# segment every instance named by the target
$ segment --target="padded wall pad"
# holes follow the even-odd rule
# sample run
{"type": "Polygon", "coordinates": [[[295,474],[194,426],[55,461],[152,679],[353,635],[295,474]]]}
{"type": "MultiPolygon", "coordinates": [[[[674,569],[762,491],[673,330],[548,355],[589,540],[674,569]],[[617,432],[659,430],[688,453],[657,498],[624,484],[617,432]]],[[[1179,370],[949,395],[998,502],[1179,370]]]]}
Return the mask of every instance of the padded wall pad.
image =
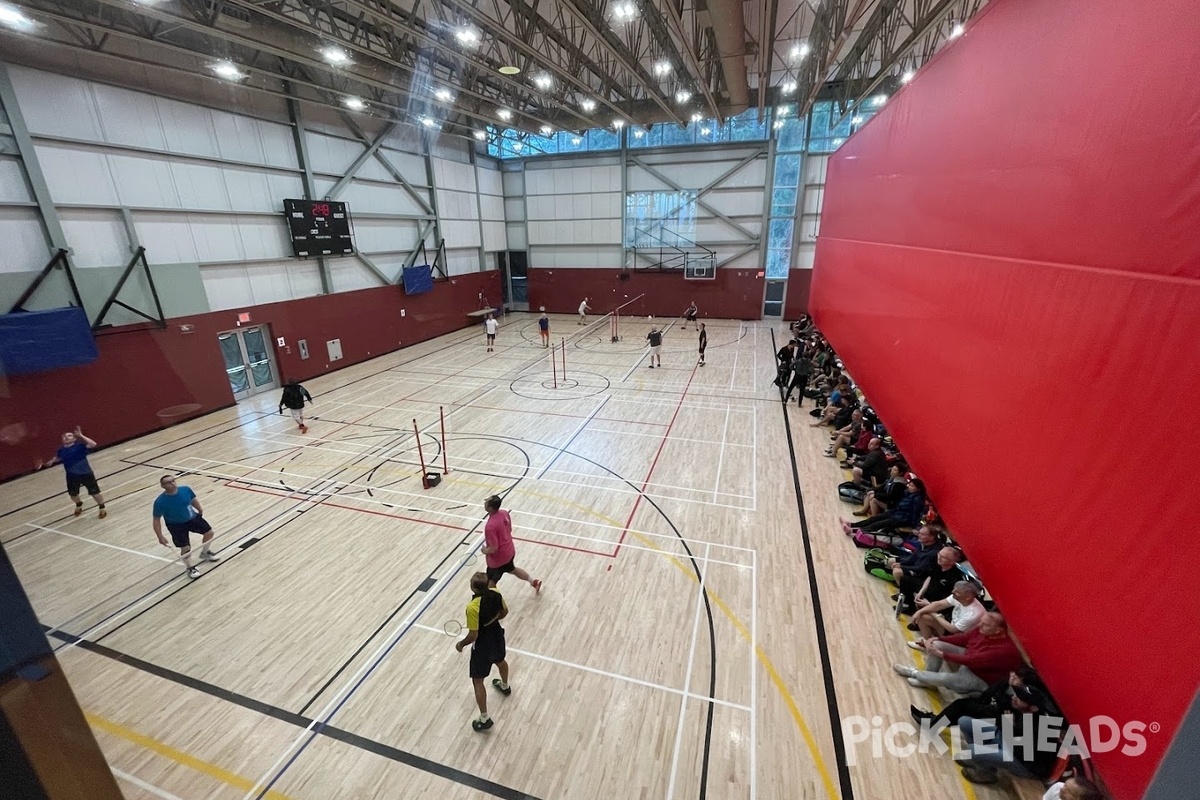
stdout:
{"type": "Polygon", "coordinates": [[[76,307],[65,308],[0,315],[0,371],[9,376],[41,372],[92,363],[98,359],[97,347],[85,311],[76,307]]]}

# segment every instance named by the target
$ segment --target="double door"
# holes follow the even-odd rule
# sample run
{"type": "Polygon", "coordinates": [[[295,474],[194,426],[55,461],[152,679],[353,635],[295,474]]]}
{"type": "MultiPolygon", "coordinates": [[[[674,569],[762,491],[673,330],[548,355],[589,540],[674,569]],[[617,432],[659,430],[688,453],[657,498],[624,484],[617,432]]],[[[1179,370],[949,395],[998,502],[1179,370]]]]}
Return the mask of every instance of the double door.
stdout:
{"type": "Polygon", "coordinates": [[[227,374],[235,399],[239,401],[256,394],[279,387],[278,374],[271,351],[266,326],[253,326],[219,333],[218,338],[227,374]]]}

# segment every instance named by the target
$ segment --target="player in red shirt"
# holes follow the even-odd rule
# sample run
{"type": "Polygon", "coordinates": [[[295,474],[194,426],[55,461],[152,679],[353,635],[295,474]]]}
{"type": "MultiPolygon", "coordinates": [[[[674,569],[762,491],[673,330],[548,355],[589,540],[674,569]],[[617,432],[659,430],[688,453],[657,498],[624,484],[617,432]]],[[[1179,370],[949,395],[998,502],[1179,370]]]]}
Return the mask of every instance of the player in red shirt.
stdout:
{"type": "Polygon", "coordinates": [[[539,593],[542,585],[542,581],[531,577],[527,572],[515,566],[515,547],[512,536],[512,527],[510,515],[501,508],[501,498],[493,494],[485,500],[485,509],[488,515],[485,527],[485,544],[482,551],[486,558],[486,571],[490,587],[495,588],[503,574],[511,572],[519,579],[528,583],[539,593]]]}

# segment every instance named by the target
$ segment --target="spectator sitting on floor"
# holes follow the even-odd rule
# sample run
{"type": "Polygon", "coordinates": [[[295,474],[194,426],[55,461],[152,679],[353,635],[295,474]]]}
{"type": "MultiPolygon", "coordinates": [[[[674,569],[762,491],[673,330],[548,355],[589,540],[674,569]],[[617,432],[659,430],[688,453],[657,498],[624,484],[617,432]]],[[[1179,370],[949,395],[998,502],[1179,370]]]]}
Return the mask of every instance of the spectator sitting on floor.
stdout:
{"type": "MultiPolygon", "coordinates": [[[[891,599],[902,600],[899,605],[900,613],[910,614],[933,603],[951,596],[955,585],[964,577],[958,565],[964,558],[962,551],[953,546],[944,546],[938,551],[934,568],[924,576],[914,573],[904,573],[898,581],[898,594],[891,599]]],[[[909,630],[919,630],[916,624],[909,624],[909,630]]]]}
{"type": "Polygon", "coordinates": [[[1045,712],[1049,700],[1041,690],[1028,686],[1015,687],[1010,702],[1012,708],[999,716],[1011,715],[1012,741],[1006,741],[1004,727],[1000,718],[975,718],[967,715],[959,719],[958,726],[969,749],[969,756],[961,762],[963,779],[976,784],[993,784],[998,782],[1000,771],[1007,772],[1016,777],[1044,781],[1053,771],[1057,763],[1057,741],[1041,741],[1044,730],[1060,730],[1065,726],[1063,718],[1045,712]]]}
{"type": "Polygon", "coordinates": [[[956,725],[962,717],[972,717],[978,719],[998,718],[1002,713],[1012,710],[1011,701],[1013,690],[1025,686],[1030,686],[1044,691],[1045,689],[1032,667],[1024,665],[1009,673],[1007,678],[994,684],[979,696],[957,699],[946,705],[939,714],[917,708],[914,704],[909,708],[915,722],[919,724],[924,720],[928,720],[931,727],[944,720],[951,725],[956,725]]]}
{"type": "Polygon", "coordinates": [[[834,422],[840,414],[849,415],[848,409],[854,408],[848,383],[843,380],[834,390],[830,397],[829,403],[821,410],[817,421],[810,425],[816,427],[834,422]]]}
{"type": "Polygon", "coordinates": [[[926,495],[923,482],[917,478],[912,478],[907,481],[905,494],[900,498],[893,508],[865,520],[856,526],[844,520],[841,522],[843,530],[847,535],[852,535],[857,530],[872,532],[894,531],[903,528],[916,528],[925,511],[926,495]]]}
{"type": "Polygon", "coordinates": [[[864,499],[864,507],[857,511],[853,512],[853,516],[864,517],[875,516],[883,513],[890,508],[905,495],[907,478],[907,465],[902,462],[898,462],[889,466],[888,475],[882,486],[872,491],[868,491],[864,499]]]}
{"type": "Polygon", "coordinates": [[[833,442],[823,454],[827,457],[836,457],[839,450],[858,437],[863,427],[863,412],[859,409],[853,409],[849,424],[836,431],[832,436],[833,442]]]}
{"type": "Polygon", "coordinates": [[[860,486],[864,485],[870,487],[885,481],[888,471],[885,454],[882,448],[882,440],[878,437],[871,437],[866,444],[866,454],[853,462],[851,469],[854,483],[860,486]]]}
{"type": "Polygon", "coordinates": [[[916,532],[916,549],[911,551],[897,551],[897,557],[889,559],[885,565],[892,571],[894,579],[898,584],[905,575],[916,576],[924,576],[930,574],[935,566],[938,554],[942,546],[942,538],[941,531],[930,526],[922,526],[916,532]]]}
{"type": "Polygon", "coordinates": [[[1004,617],[995,611],[984,615],[978,626],[969,631],[930,640],[925,643],[926,669],[921,671],[907,664],[894,664],[894,671],[908,679],[910,685],[920,688],[943,687],[962,694],[979,694],[1024,663],[1020,652],[1010,637],[1004,617]],[[941,671],[945,660],[960,666],[956,671],[941,671]]]}
{"type": "Polygon", "coordinates": [[[952,594],[947,598],[930,603],[917,611],[912,618],[912,623],[917,625],[922,637],[908,646],[927,653],[928,643],[934,641],[936,637],[968,631],[978,626],[987,610],[978,599],[980,590],[976,583],[966,580],[956,581],[952,594]],[[941,612],[952,609],[951,619],[947,620],[941,612]]]}
{"type": "Polygon", "coordinates": [[[1106,795],[1096,784],[1086,778],[1077,775],[1051,785],[1041,800],[1107,800],[1106,795]]]}

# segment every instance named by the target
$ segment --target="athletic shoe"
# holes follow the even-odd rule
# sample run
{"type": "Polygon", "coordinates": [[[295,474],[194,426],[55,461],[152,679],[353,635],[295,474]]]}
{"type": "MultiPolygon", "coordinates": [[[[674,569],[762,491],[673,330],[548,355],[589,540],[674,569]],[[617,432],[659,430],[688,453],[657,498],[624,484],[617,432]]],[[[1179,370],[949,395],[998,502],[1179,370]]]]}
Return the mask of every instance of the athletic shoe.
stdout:
{"type": "Polygon", "coordinates": [[[982,785],[990,785],[998,783],[999,779],[997,772],[994,770],[990,770],[968,765],[962,766],[962,777],[970,783],[982,785]]]}
{"type": "Polygon", "coordinates": [[[98,518],[103,519],[107,517],[107,513],[106,509],[100,508],[98,518]]]}
{"type": "Polygon", "coordinates": [[[474,731],[481,732],[488,730],[493,727],[493,720],[489,717],[486,721],[482,721],[477,718],[472,720],[471,724],[474,731]]]}
{"type": "Polygon", "coordinates": [[[83,510],[82,504],[77,504],[75,508],[73,515],[77,517],[81,515],[83,510]]]}
{"type": "Polygon", "coordinates": [[[498,678],[492,680],[492,685],[505,696],[511,695],[512,690],[510,686],[504,687],[500,679],[498,678]]]}
{"type": "Polygon", "coordinates": [[[200,571],[195,567],[189,567],[186,572],[187,576],[192,579],[200,578],[200,571]]]}
{"type": "Polygon", "coordinates": [[[299,429],[302,434],[308,432],[308,427],[305,425],[301,425],[300,424],[299,429]]]}
{"type": "Polygon", "coordinates": [[[907,646],[912,649],[921,652],[926,652],[923,639],[907,642],[907,646]]]}
{"type": "Polygon", "coordinates": [[[542,581],[539,579],[535,579],[532,583],[533,588],[535,589],[535,593],[540,594],[540,590],[542,586],[542,581]]]}
{"type": "Polygon", "coordinates": [[[220,560],[220,557],[210,551],[205,551],[200,554],[200,560],[203,561],[215,562],[220,560]]]}
{"type": "Polygon", "coordinates": [[[917,671],[915,667],[908,665],[898,663],[893,665],[893,670],[899,675],[911,678],[914,676],[917,671]]]}
{"type": "Polygon", "coordinates": [[[910,677],[906,680],[910,685],[916,688],[933,688],[914,677],[910,677]]]}
{"type": "Polygon", "coordinates": [[[937,715],[933,713],[920,709],[913,705],[910,705],[910,712],[913,718],[918,724],[923,720],[933,720],[937,715]]]}

